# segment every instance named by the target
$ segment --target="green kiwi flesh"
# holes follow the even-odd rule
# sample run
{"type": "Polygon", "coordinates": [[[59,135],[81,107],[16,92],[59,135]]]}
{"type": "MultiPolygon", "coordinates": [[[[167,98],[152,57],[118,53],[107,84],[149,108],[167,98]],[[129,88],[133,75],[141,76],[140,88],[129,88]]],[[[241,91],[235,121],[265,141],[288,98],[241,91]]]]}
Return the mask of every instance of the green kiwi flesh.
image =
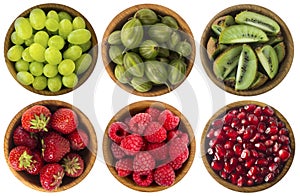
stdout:
{"type": "Polygon", "coordinates": [[[236,76],[235,90],[245,90],[249,88],[255,79],[257,71],[257,59],[255,53],[252,48],[248,45],[247,44],[243,44],[241,54],[239,58],[236,76]]]}
{"type": "Polygon", "coordinates": [[[206,46],[208,56],[210,60],[213,60],[214,59],[222,52],[227,48],[229,47],[223,44],[218,44],[218,39],[213,37],[210,37],[207,43],[207,48],[206,46]]]}
{"type": "Polygon", "coordinates": [[[277,44],[273,47],[277,55],[278,59],[278,63],[281,63],[284,58],[286,54],[286,51],[284,42],[281,42],[277,44]]]}
{"type": "Polygon", "coordinates": [[[256,75],[256,77],[253,83],[251,84],[250,89],[256,89],[260,87],[268,80],[268,76],[267,76],[264,74],[258,71],[256,75]]]}
{"type": "Polygon", "coordinates": [[[211,27],[211,28],[215,34],[219,36],[222,30],[223,30],[227,27],[231,25],[235,24],[235,22],[234,18],[230,15],[226,15],[216,19],[213,23],[211,27]]]}
{"type": "Polygon", "coordinates": [[[272,46],[268,45],[264,45],[263,47],[257,48],[255,50],[259,60],[264,69],[268,75],[270,79],[273,79],[276,75],[278,71],[279,66],[278,59],[275,49],[272,46]]]}

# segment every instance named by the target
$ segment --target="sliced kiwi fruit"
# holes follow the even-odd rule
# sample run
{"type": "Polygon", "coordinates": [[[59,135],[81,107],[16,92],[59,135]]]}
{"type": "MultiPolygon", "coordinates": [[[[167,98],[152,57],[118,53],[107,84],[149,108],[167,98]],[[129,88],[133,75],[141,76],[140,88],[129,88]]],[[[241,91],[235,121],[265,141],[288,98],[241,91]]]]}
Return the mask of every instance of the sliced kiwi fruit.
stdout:
{"type": "Polygon", "coordinates": [[[277,44],[273,47],[277,55],[278,59],[278,63],[281,63],[284,58],[286,54],[286,51],[284,42],[281,42],[277,44]]]}
{"type": "Polygon", "coordinates": [[[256,89],[260,87],[264,84],[265,84],[268,79],[268,78],[269,77],[264,74],[258,71],[254,80],[249,89],[256,89]]]}
{"type": "Polygon", "coordinates": [[[223,80],[227,77],[230,73],[238,64],[239,58],[242,50],[242,46],[240,45],[236,45],[227,49],[221,54],[217,57],[213,64],[213,71],[217,78],[223,80]]]}
{"type": "Polygon", "coordinates": [[[255,79],[257,71],[257,59],[255,53],[252,48],[248,45],[247,44],[243,44],[241,54],[239,58],[236,76],[235,90],[245,90],[249,88],[255,79]]]}
{"type": "Polygon", "coordinates": [[[214,59],[222,52],[227,48],[229,47],[223,44],[218,44],[218,39],[214,37],[210,37],[207,43],[207,53],[210,60],[213,60],[214,59]]]}
{"type": "Polygon", "coordinates": [[[230,88],[235,88],[236,75],[237,69],[238,68],[234,68],[230,73],[224,80],[224,84],[227,86],[232,87],[230,88]]]}
{"type": "Polygon", "coordinates": [[[215,34],[219,36],[222,30],[231,25],[235,24],[235,22],[234,18],[230,15],[225,15],[227,16],[223,16],[215,20],[212,25],[211,28],[214,32],[215,34]]]}
{"type": "Polygon", "coordinates": [[[279,34],[275,36],[269,36],[269,41],[264,44],[268,44],[273,46],[277,44],[278,43],[282,42],[284,38],[283,37],[281,34],[279,34]]]}
{"type": "Polygon", "coordinates": [[[275,49],[272,46],[268,45],[264,45],[263,47],[257,48],[255,50],[259,60],[264,69],[268,75],[270,79],[273,79],[277,73],[278,71],[279,66],[278,59],[275,49]]]}
{"type": "Polygon", "coordinates": [[[275,35],[279,33],[280,31],[280,27],[277,22],[270,18],[264,15],[257,13],[249,11],[242,11],[242,12],[236,15],[235,18],[236,23],[241,24],[246,24],[254,26],[259,28],[266,32],[268,32],[268,34],[275,35]]]}
{"type": "Polygon", "coordinates": [[[246,43],[253,43],[258,42],[263,43],[268,41],[269,39],[265,32],[260,29],[259,28],[248,25],[233,25],[224,29],[220,34],[219,39],[219,43],[224,44],[246,43]]]}

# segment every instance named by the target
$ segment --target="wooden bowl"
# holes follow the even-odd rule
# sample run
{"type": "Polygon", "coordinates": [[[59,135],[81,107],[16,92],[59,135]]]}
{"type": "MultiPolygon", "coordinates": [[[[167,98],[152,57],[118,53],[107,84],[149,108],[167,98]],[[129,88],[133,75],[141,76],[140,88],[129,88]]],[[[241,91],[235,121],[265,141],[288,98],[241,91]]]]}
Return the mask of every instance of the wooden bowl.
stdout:
{"type": "MultiPolygon", "coordinates": [[[[108,38],[111,33],[116,30],[121,30],[122,26],[127,22],[129,18],[133,17],[134,13],[140,9],[147,8],[151,9],[159,15],[162,16],[169,15],[173,17],[177,20],[179,26],[179,30],[186,34],[187,41],[191,44],[192,48],[192,53],[187,59],[187,66],[185,78],[188,76],[192,69],[194,62],[196,49],[192,32],[187,24],[183,18],[174,11],[166,7],[160,5],[154,4],[140,4],[133,6],[126,9],[121,12],[112,19],[105,31],[102,40],[101,51],[102,55],[102,59],[107,72],[113,81],[119,86],[123,89],[128,92],[136,95],[148,97],[161,95],[170,92],[168,88],[164,85],[153,86],[152,90],[145,92],[140,92],[133,89],[130,85],[121,83],[118,81],[114,74],[114,69],[117,64],[113,63],[109,57],[108,52],[109,49],[108,38]]],[[[170,89],[173,90],[179,86],[183,81],[178,84],[174,86],[170,89]]]]}
{"type": "MultiPolygon", "coordinates": [[[[45,3],[47,4],[42,4],[34,6],[26,10],[20,14],[17,18],[22,16],[24,17],[28,17],[31,10],[35,8],[39,8],[45,11],[55,10],[56,12],[64,11],[68,13],[73,17],[79,16],[83,18],[86,24],[86,28],[90,31],[92,35],[91,40],[91,47],[88,52],[92,57],[92,62],[89,68],[82,74],[78,75],[78,84],[73,88],[67,88],[62,86],[61,90],[56,92],[52,92],[46,88],[47,89],[41,90],[37,90],[32,87],[32,85],[27,86],[17,82],[21,85],[28,90],[35,93],[43,95],[52,96],[64,94],[70,92],[74,90],[80,86],[86,81],[93,71],[97,61],[98,55],[98,43],[96,35],[94,30],[92,26],[89,22],[81,13],[74,9],[65,5],[61,4],[49,3],[45,3]]],[[[4,51],[5,61],[7,65],[9,71],[16,81],[18,81],[16,76],[17,72],[14,66],[14,62],[12,62],[8,59],[6,54],[10,47],[14,45],[11,41],[10,38],[14,30],[14,23],[13,21],[8,30],[5,38],[4,47],[4,51]]]]}
{"type": "Polygon", "coordinates": [[[294,46],[292,37],[290,32],[284,21],[280,17],[270,10],[266,8],[257,5],[249,4],[242,4],[229,7],[216,14],[209,22],[203,32],[200,44],[200,55],[202,64],[209,78],[220,88],[228,92],[236,95],[247,96],[251,96],[261,94],[266,92],[272,89],[280,83],[284,79],[288,72],[292,64],[294,53],[294,46]],[[266,83],[257,89],[247,90],[238,91],[231,87],[225,85],[223,81],[218,80],[213,72],[213,62],[209,58],[207,54],[206,46],[209,39],[213,34],[211,27],[214,21],[218,18],[226,15],[230,15],[234,16],[238,13],[245,10],[251,11],[265,15],[275,20],[279,24],[286,48],[286,53],[285,57],[281,63],[277,75],[271,80],[269,79],[266,83]]]}
{"type": "MultiPolygon", "coordinates": [[[[54,100],[43,100],[31,104],[25,107],[17,113],[11,121],[6,131],[4,142],[4,153],[7,164],[9,165],[8,157],[11,149],[15,146],[13,142],[13,132],[21,123],[21,118],[23,113],[29,108],[35,105],[43,105],[49,108],[52,113],[60,108],[69,108],[73,110],[77,114],[79,122],[79,127],[86,131],[89,137],[89,143],[87,147],[81,151],[77,151],[83,159],[85,164],[85,168],[83,172],[79,177],[75,178],[64,176],[62,184],[54,191],[57,192],[66,190],[76,185],[82,181],[88,175],[91,170],[96,159],[97,149],[97,139],[96,134],[94,128],[92,124],[89,120],[87,116],[74,106],[68,103],[62,101],[54,100]]],[[[9,166],[12,173],[23,183],[29,187],[36,190],[42,191],[46,191],[41,185],[39,179],[39,175],[35,176],[31,175],[24,171],[19,172],[14,170],[9,166]]]]}
{"type": "Polygon", "coordinates": [[[156,184],[152,183],[150,186],[146,187],[138,186],[131,178],[127,177],[122,177],[118,176],[114,166],[116,161],[113,157],[110,146],[112,142],[108,135],[108,129],[111,124],[118,121],[123,120],[128,117],[133,116],[138,113],[143,112],[149,107],[154,107],[162,110],[167,108],[180,118],[180,123],[178,129],[188,134],[190,139],[190,143],[188,147],[189,149],[189,157],[180,169],[175,171],[176,175],[175,181],[172,186],[179,182],[186,174],[191,166],[194,159],[195,153],[196,143],[195,145],[195,140],[192,128],[187,119],[175,108],[165,103],[156,101],[139,101],[141,102],[136,102],[129,105],[120,110],[119,112],[114,115],[108,124],[103,138],[103,151],[104,159],[108,168],[111,173],[119,182],[128,187],[134,190],[145,192],[154,192],[163,190],[169,188],[168,186],[160,186],[156,184]]]}
{"type": "Polygon", "coordinates": [[[225,115],[229,110],[237,108],[250,104],[254,104],[263,107],[268,105],[262,102],[246,100],[242,101],[235,102],[225,106],[215,113],[209,120],[206,125],[202,134],[201,141],[201,154],[202,160],[207,170],[212,177],[219,183],[225,187],[232,190],[240,192],[254,192],[263,190],[268,188],[274,185],[281,180],[288,171],[293,161],[294,156],[295,152],[295,140],[293,132],[291,126],[285,118],[281,113],[271,106],[274,112],[278,119],[285,123],[285,126],[288,130],[288,136],[290,140],[291,153],[289,159],[285,163],[280,173],[276,176],[274,180],[270,182],[252,186],[244,186],[240,187],[220,177],[211,167],[211,155],[208,155],[207,150],[209,147],[209,139],[206,137],[211,127],[211,123],[215,120],[225,115]]]}

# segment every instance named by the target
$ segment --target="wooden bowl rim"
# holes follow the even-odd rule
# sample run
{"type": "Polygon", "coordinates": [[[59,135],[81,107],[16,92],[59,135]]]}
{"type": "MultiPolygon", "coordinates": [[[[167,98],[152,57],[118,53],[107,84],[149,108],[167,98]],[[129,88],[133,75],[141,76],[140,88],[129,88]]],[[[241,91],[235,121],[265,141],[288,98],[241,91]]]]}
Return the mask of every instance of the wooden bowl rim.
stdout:
{"type": "Polygon", "coordinates": [[[196,54],[196,48],[194,39],[192,31],[187,23],[178,13],[171,9],[167,7],[157,4],[146,3],[144,4],[137,4],[127,8],[122,11],[115,16],[111,21],[107,27],[103,35],[101,47],[102,59],[104,65],[107,72],[112,80],[120,87],[124,90],[135,95],[147,97],[157,96],[165,94],[171,92],[183,83],[189,75],[194,65],[195,58],[196,54]],[[188,35],[187,38],[192,47],[192,51],[191,55],[187,58],[188,62],[187,63],[187,68],[184,80],[178,84],[172,87],[170,92],[165,85],[161,85],[158,87],[154,87],[155,91],[153,88],[147,92],[140,92],[135,90],[130,86],[126,84],[123,84],[115,78],[113,69],[110,67],[114,66],[110,59],[108,55],[108,45],[107,40],[111,32],[112,32],[118,28],[124,20],[129,18],[133,16],[136,11],[143,8],[147,8],[151,9],[156,12],[163,13],[167,13],[165,14],[171,15],[176,19],[180,28],[179,29],[188,35]]]}
{"type": "MultiPolygon", "coordinates": [[[[24,172],[19,172],[10,167],[8,158],[10,149],[14,146],[11,146],[12,142],[12,134],[15,127],[20,123],[21,117],[25,110],[35,105],[42,105],[59,108],[65,107],[70,108],[75,111],[78,116],[79,122],[83,123],[84,127],[86,127],[86,131],[90,137],[89,144],[86,150],[89,154],[88,159],[84,160],[85,164],[85,168],[82,174],[78,177],[73,179],[68,183],[62,185],[52,192],[58,192],[66,190],[80,183],[89,173],[92,169],[96,159],[98,147],[97,144],[97,139],[95,130],[92,124],[89,119],[80,109],[69,103],[63,101],[57,100],[41,100],[43,101],[38,101],[30,104],[25,107],[18,112],[12,119],[8,126],[5,134],[4,143],[4,153],[7,165],[15,177],[21,181],[22,183],[31,188],[43,192],[49,192],[40,186],[32,183],[37,180],[30,180],[31,175],[24,172]],[[29,180],[25,178],[27,176],[29,180]]],[[[32,178],[38,178],[38,176],[32,176],[32,178]]]]}
{"type": "Polygon", "coordinates": [[[283,178],[290,168],[292,164],[294,158],[295,152],[295,140],[294,136],[293,131],[289,123],[283,115],[275,108],[271,106],[274,111],[276,116],[285,123],[286,127],[289,131],[289,136],[291,143],[290,142],[291,150],[291,155],[289,159],[285,164],[280,174],[271,182],[249,187],[239,187],[225,180],[213,171],[207,159],[206,154],[206,136],[209,128],[214,119],[219,117],[224,114],[231,109],[249,104],[255,104],[262,107],[269,105],[260,101],[246,100],[243,101],[239,101],[231,103],[223,107],[216,112],[208,121],[202,133],[200,146],[201,148],[201,157],[206,169],[213,178],[220,184],[229,189],[240,192],[255,192],[264,190],[273,186],[283,178]]]}
{"type": "Polygon", "coordinates": [[[177,183],[185,176],[192,165],[195,156],[196,146],[195,138],[193,130],[186,117],[178,110],[172,106],[163,102],[148,100],[143,101],[139,101],[128,105],[123,108],[113,116],[107,125],[103,139],[102,145],[103,151],[104,160],[108,168],[111,173],[119,182],[127,187],[137,191],[146,192],[154,192],[161,191],[174,186],[177,183]],[[123,118],[130,113],[132,115],[139,112],[143,111],[150,106],[155,107],[162,109],[168,109],[176,115],[180,117],[182,123],[184,128],[188,134],[190,139],[189,150],[190,152],[188,160],[186,161],[181,169],[179,169],[180,172],[176,174],[175,182],[170,186],[166,186],[152,185],[148,187],[144,187],[136,185],[131,179],[125,178],[118,176],[114,166],[112,166],[112,156],[110,150],[110,146],[111,142],[108,135],[108,129],[111,124],[123,118]],[[133,113],[129,112],[135,109],[139,110],[133,113]]]}
{"type": "Polygon", "coordinates": [[[10,26],[6,34],[4,44],[4,56],[7,67],[9,71],[16,81],[22,86],[26,89],[32,92],[37,94],[49,96],[53,96],[65,94],[70,92],[80,87],[89,77],[92,73],[96,65],[98,57],[98,45],[97,36],[91,24],[87,18],[78,11],[73,8],[63,4],[53,3],[45,3],[43,4],[39,4],[31,7],[27,9],[17,16],[10,26]],[[92,62],[88,70],[82,74],[78,76],[78,84],[74,88],[70,88],[62,87],[62,89],[56,92],[51,92],[49,89],[39,90],[34,89],[31,85],[27,86],[20,83],[17,79],[16,75],[17,73],[14,67],[14,62],[12,62],[8,59],[6,54],[10,47],[14,45],[9,38],[14,30],[14,21],[19,17],[24,16],[28,16],[31,10],[36,8],[40,8],[44,10],[47,9],[53,9],[57,11],[65,11],[73,17],[78,16],[82,17],[85,21],[86,25],[86,29],[90,31],[92,35],[91,40],[92,44],[90,49],[86,53],[92,54],[92,62]]]}
{"type": "Polygon", "coordinates": [[[205,71],[210,79],[220,88],[231,94],[242,96],[252,96],[262,94],[269,91],[275,87],[285,78],[289,71],[293,61],[294,55],[294,46],[293,39],[288,27],[282,19],[276,14],[272,11],[265,7],[259,5],[253,4],[237,4],[239,5],[234,5],[224,9],[216,14],[209,22],[205,28],[202,35],[200,43],[200,55],[201,61],[205,71]],[[210,35],[212,35],[211,26],[214,21],[218,18],[225,15],[230,14],[234,14],[244,10],[252,11],[263,14],[274,19],[278,23],[281,28],[281,32],[283,35],[286,48],[286,55],[284,59],[280,64],[279,70],[275,78],[267,81],[267,83],[256,89],[249,90],[237,91],[235,89],[225,85],[224,82],[217,79],[212,70],[212,63],[209,59],[206,50],[206,45],[210,35]]]}

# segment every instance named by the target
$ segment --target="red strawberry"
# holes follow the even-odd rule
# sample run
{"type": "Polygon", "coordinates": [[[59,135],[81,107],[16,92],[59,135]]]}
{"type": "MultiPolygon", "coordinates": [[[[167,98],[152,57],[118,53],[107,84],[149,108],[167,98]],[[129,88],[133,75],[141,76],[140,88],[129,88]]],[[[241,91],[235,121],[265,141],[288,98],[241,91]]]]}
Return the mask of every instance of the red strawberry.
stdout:
{"type": "Polygon", "coordinates": [[[41,172],[40,171],[44,164],[44,162],[42,158],[41,153],[37,151],[33,151],[32,154],[32,161],[29,167],[26,168],[26,170],[29,174],[33,175],[37,175],[41,172]]]}
{"type": "Polygon", "coordinates": [[[79,128],[77,129],[68,135],[67,134],[67,138],[69,141],[71,146],[71,150],[72,149],[76,151],[82,150],[82,149],[86,148],[89,142],[89,137],[87,133],[83,130],[79,128]]]}
{"type": "Polygon", "coordinates": [[[52,191],[57,189],[61,184],[65,173],[63,168],[60,164],[56,163],[49,163],[42,167],[41,171],[40,172],[40,182],[43,188],[48,191],[52,191]]]}
{"type": "Polygon", "coordinates": [[[30,167],[32,160],[32,153],[30,149],[26,146],[18,146],[11,149],[11,151],[9,153],[9,161],[10,165],[14,170],[18,171],[22,171],[29,167],[30,167]]]}
{"type": "Polygon", "coordinates": [[[70,153],[70,144],[68,140],[62,136],[57,133],[52,131],[53,132],[49,132],[42,140],[42,153],[43,159],[47,162],[51,162],[51,163],[55,162],[59,162],[69,151],[70,153]]]}
{"type": "Polygon", "coordinates": [[[21,121],[22,127],[27,131],[36,133],[37,132],[46,131],[48,130],[47,126],[49,122],[51,116],[51,112],[50,111],[46,106],[40,105],[34,105],[28,109],[22,114],[21,121]]]}
{"type": "Polygon", "coordinates": [[[26,146],[32,149],[36,148],[36,147],[38,143],[38,139],[34,132],[32,133],[24,130],[22,126],[19,126],[14,130],[13,135],[13,141],[16,146],[26,146]]]}
{"type": "Polygon", "coordinates": [[[77,115],[72,109],[66,108],[60,108],[54,112],[51,118],[51,127],[55,130],[63,134],[68,134],[72,132],[77,128],[78,124],[78,119],[77,115]]]}
{"type": "Polygon", "coordinates": [[[84,169],[84,162],[82,158],[79,154],[75,153],[69,153],[63,158],[62,163],[62,165],[64,169],[65,173],[65,175],[70,177],[74,177],[74,178],[79,176],[83,173],[84,169]]]}

